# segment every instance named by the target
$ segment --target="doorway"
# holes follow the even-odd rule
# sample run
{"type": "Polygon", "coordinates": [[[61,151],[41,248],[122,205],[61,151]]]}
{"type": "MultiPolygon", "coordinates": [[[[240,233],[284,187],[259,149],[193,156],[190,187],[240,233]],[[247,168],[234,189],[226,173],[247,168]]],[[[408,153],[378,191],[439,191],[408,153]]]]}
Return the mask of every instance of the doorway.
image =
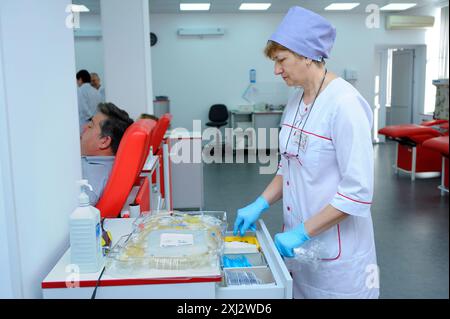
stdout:
{"type": "Polygon", "coordinates": [[[375,61],[375,85],[374,108],[374,142],[385,142],[384,136],[378,134],[378,130],[383,127],[390,125],[416,123],[420,123],[420,115],[423,111],[424,107],[425,85],[426,57],[426,46],[422,45],[412,46],[380,46],[376,48],[375,61]]]}
{"type": "Polygon", "coordinates": [[[413,90],[415,49],[388,49],[388,70],[386,110],[386,125],[393,125],[413,123],[413,90]]]}

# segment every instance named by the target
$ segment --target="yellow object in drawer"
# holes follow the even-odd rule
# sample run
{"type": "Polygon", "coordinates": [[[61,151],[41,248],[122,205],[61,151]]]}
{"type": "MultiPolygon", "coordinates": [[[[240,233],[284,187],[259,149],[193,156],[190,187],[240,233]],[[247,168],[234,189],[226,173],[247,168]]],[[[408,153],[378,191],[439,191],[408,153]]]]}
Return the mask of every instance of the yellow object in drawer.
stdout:
{"type": "Polygon", "coordinates": [[[259,252],[260,250],[260,245],[256,237],[252,236],[243,236],[245,237],[237,236],[226,236],[224,239],[225,242],[244,242],[250,244],[255,245],[258,250],[259,252]]]}

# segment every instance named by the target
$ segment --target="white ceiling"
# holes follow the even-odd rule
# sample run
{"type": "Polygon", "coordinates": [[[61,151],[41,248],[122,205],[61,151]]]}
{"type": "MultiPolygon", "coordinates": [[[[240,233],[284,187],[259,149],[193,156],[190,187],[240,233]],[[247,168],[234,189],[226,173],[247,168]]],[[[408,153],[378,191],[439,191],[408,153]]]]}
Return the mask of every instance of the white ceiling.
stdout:
{"type": "MultiPolygon", "coordinates": [[[[360,2],[359,6],[351,11],[354,13],[364,13],[365,9],[368,4],[376,4],[381,7],[391,2],[400,3],[417,3],[417,7],[433,4],[437,5],[444,2],[443,0],[334,0],[248,0],[149,0],[150,13],[180,13],[179,4],[181,2],[187,3],[192,2],[198,3],[203,2],[207,2],[211,3],[210,13],[236,13],[243,12],[238,10],[240,3],[245,2],[269,2],[273,5],[266,11],[260,11],[258,12],[279,13],[285,13],[291,6],[298,5],[317,12],[323,12],[325,7],[331,3],[338,2],[360,2]]],[[[84,4],[90,9],[92,13],[100,13],[100,0],[71,0],[76,4],[84,4]]],[[[126,1],[124,1],[124,8],[126,8],[126,1]]],[[[346,10],[341,13],[345,14],[346,10]]]]}

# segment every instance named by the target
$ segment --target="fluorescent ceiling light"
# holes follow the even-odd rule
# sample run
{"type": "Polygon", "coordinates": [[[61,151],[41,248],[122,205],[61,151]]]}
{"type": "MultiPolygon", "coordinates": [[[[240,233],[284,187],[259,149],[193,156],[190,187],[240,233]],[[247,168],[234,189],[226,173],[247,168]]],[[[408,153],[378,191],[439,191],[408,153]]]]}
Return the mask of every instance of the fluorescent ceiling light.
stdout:
{"type": "Polygon", "coordinates": [[[82,5],[72,4],[71,7],[70,6],[72,12],[89,12],[90,10],[84,5],[82,5]]]}
{"type": "Polygon", "coordinates": [[[183,11],[208,11],[210,8],[211,3],[180,3],[180,10],[183,11]]]}
{"type": "Polygon", "coordinates": [[[360,5],[360,3],[333,3],[331,4],[324,9],[327,10],[331,10],[329,11],[336,10],[351,10],[360,5]]]}
{"type": "Polygon", "coordinates": [[[408,9],[413,7],[416,6],[416,3],[391,3],[381,8],[380,10],[387,11],[399,11],[408,9]]]}
{"type": "Polygon", "coordinates": [[[239,8],[239,10],[267,10],[271,5],[271,3],[242,3],[239,8]]]}

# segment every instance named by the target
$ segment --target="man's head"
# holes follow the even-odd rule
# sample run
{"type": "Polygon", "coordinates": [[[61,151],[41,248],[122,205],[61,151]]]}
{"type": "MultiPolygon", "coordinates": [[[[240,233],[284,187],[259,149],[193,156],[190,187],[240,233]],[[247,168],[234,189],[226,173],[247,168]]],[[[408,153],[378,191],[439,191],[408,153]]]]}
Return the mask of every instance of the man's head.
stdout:
{"type": "Polygon", "coordinates": [[[97,73],[92,73],[90,74],[91,78],[91,85],[98,90],[100,88],[101,84],[100,78],[99,77],[97,73]]]}
{"type": "Polygon", "coordinates": [[[146,113],[142,113],[139,117],[138,119],[151,119],[155,121],[157,121],[160,119],[157,116],[146,113]]]}
{"type": "Polygon", "coordinates": [[[91,78],[90,73],[86,70],[83,69],[83,70],[78,71],[76,75],[77,85],[80,86],[84,84],[85,83],[89,83],[91,82],[91,78]]]}
{"type": "Polygon", "coordinates": [[[111,103],[100,103],[97,108],[97,112],[83,128],[81,136],[81,155],[86,156],[111,156],[116,154],[122,137],[126,130],[133,122],[126,111],[123,110],[111,103]]]}

